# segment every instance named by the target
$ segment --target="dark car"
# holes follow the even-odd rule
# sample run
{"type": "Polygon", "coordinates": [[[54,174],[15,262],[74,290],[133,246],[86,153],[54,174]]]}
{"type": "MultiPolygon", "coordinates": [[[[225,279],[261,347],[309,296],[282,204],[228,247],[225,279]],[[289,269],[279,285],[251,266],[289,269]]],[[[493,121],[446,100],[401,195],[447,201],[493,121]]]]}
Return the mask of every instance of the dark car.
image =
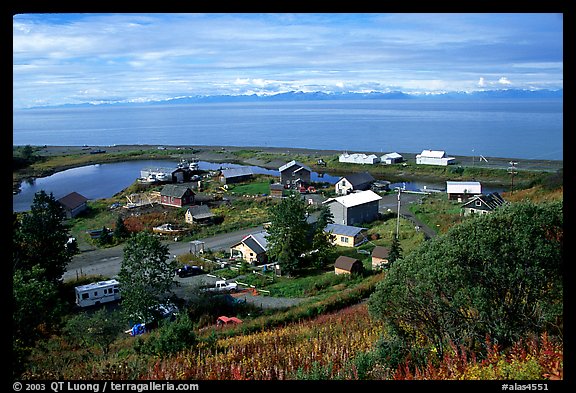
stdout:
{"type": "Polygon", "coordinates": [[[196,266],[193,266],[185,265],[181,268],[177,269],[176,273],[180,278],[203,274],[204,272],[200,267],[196,266]]]}

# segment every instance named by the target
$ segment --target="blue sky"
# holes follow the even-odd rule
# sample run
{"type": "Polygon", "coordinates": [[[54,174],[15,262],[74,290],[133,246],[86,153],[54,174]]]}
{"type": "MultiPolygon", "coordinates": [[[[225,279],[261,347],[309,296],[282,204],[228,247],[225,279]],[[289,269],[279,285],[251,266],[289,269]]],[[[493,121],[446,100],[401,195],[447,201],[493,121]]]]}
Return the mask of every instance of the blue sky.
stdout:
{"type": "Polygon", "coordinates": [[[563,16],[551,13],[379,14],[336,13],[320,14],[305,13],[253,14],[224,13],[208,14],[21,14],[13,16],[13,108],[71,103],[138,102],[202,95],[275,94],[289,91],[358,92],[399,90],[410,93],[424,93],[512,88],[527,89],[563,89],[563,16]]]}

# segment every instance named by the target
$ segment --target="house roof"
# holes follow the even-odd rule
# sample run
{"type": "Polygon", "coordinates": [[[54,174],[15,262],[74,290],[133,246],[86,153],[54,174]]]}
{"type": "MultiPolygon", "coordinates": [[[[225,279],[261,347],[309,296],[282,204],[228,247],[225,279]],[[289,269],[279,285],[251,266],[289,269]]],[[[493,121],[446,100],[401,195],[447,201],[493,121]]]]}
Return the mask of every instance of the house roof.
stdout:
{"type": "Polygon", "coordinates": [[[254,171],[251,168],[247,167],[239,167],[241,168],[236,168],[222,169],[221,174],[227,179],[236,177],[249,176],[254,175],[254,171]]]}
{"type": "Polygon", "coordinates": [[[312,172],[312,171],[309,167],[294,160],[291,161],[283,165],[279,168],[279,171],[282,172],[292,167],[293,166],[299,166],[300,168],[298,170],[306,169],[308,172],[312,172]]]}
{"type": "Polygon", "coordinates": [[[387,259],[389,255],[389,249],[382,246],[376,246],[373,250],[371,256],[374,257],[383,259],[387,259]]]}
{"type": "Polygon", "coordinates": [[[359,227],[343,225],[339,224],[329,224],[325,227],[324,231],[326,232],[330,232],[338,235],[349,236],[355,236],[361,232],[367,230],[367,228],[363,228],[359,227]]]}
{"type": "Polygon", "coordinates": [[[257,254],[263,253],[267,251],[267,241],[266,236],[268,235],[267,231],[263,231],[259,232],[253,233],[246,236],[238,243],[232,246],[233,247],[237,246],[238,244],[243,243],[257,254]]]}
{"type": "Polygon", "coordinates": [[[420,156],[424,157],[439,158],[444,158],[445,156],[445,151],[427,150],[423,150],[420,155],[420,156]]]}
{"type": "Polygon", "coordinates": [[[339,256],[336,260],[334,266],[336,268],[348,271],[351,271],[355,263],[361,262],[357,259],[346,256],[339,256]]]}
{"type": "Polygon", "coordinates": [[[322,203],[330,203],[335,201],[339,203],[348,208],[376,201],[382,199],[379,195],[374,192],[370,190],[355,192],[348,195],[334,198],[328,199],[322,203]]]}
{"type": "Polygon", "coordinates": [[[192,206],[187,209],[187,213],[188,212],[192,215],[193,219],[203,219],[213,217],[214,215],[210,210],[208,206],[206,205],[198,205],[196,206],[192,206]]]}
{"type": "Polygon", "coordinates": [[[341,177],[339,181],[343,179],[346,179],[352,186],[356,186],[370,182],[376,181],[375,180],[375,178],[368,172],[362,172],[360,173],[356,173],[341,177]]]}
{"type": "Polygon", "coordinates": [[[446,184],[447,186],[445,191],[449,194],[454,193],[458,194],[462,193],[473,194],[481,194],[481,183],[476,181],[447,181],[446,184]]]}
{"type": "Polygon", "coordinates": [[[478,195],[472,198],[461,207],[465,208],[471,206],[469,205],[475,204],[475,201],[480,200],[484,206],[491,210],[504,204],[506,201],[502,198],[498,192],[494,192],[486,195],[478,195]]]}
{"type": "Polygon", "coordinates": [[[191,194],[195,194],[194,193],[189,187],[175,184],[168,184],[163,187],[161,191],[161,195],[182,198],[188,190],[191,194]]]}
{"type": "Polygon", "coordinates": [[[80,206],[85,203],[89,199],[76,192],[72,192],[57,200],[62,206],[66,209],[72,210],[80,206]]]}
{"type": "Polygon", "coordinates": [[[221,316],[216,319],[221,321],[225,324],[232,322],[233,323],[242,323],[242,320],[239,319],[235,317],[234,317],[221,316]]]}
{"type": "Polygon", "coordinates": [[[398,154],[400,153],[393,152],[392,153],[388,153],[382,156],[381,158],[384,160],[389,158],[392,159],[397,159],[402,158],[402,155],[398,154]]]}

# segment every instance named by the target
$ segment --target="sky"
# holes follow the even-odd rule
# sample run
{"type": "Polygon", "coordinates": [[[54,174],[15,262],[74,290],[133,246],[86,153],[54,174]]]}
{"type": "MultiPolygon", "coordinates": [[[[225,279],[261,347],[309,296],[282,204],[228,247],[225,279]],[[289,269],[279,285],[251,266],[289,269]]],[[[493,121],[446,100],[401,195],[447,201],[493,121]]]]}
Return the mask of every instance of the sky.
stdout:
{"type": "Polygon", "coordinates": [[[13,109],[51,105],[118,102],[144,102],[191,96],[256,94],[267,95],[292,91],[315,92],[378,92],[401,91],[412,94],[499,89],[563,89],[563,15],[551,13],[487,13],[441,14],[329,13],[325,14],[303,13],[257,14],[253,13],[161,14],[46,13],[13,15],[13,109]]]}

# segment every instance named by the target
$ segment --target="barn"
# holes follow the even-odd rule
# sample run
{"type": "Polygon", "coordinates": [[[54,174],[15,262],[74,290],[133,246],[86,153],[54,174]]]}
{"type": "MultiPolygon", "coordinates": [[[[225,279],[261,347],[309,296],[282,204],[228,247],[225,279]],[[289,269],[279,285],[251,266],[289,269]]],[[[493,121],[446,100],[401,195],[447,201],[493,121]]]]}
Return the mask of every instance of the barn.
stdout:
{"type": "Polygon", "coordinates": [[[416,155],[416,164],[434,165],[445,166],[455,163],[455,157],[447,157],[445,151],[429,150],[423,150],[420,154],[416,155]]]}

